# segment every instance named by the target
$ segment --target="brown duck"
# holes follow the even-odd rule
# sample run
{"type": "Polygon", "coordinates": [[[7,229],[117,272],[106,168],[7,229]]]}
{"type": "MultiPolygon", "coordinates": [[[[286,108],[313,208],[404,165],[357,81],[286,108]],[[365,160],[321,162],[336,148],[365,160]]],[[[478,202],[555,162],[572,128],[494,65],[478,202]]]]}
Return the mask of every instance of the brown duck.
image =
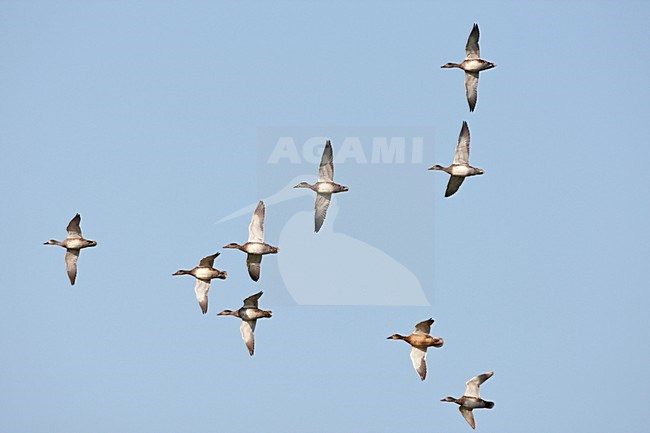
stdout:
{"type": "Polygon", "coordinates": [[[431,337],[429,334],[431,326],[435,321],[431,318],[416,324],[414,332],[408,336],[403,336],[399,334],[394,334],[386,339],[403,340],[411,345],[411,352],[410,356],[414,367],[423,382],[425,380],[427,371],[426,362],[426,353],[428,347],[434,347],[439,348],[443,346],[444,342],[443,338],[431,337]]]}

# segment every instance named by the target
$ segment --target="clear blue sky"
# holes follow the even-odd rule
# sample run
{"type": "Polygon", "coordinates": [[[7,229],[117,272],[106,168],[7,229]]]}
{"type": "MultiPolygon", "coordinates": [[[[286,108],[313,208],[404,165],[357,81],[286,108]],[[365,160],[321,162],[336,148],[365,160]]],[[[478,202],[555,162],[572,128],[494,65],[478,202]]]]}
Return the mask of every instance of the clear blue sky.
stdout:
{"type": "MultiPolygon", "coordinates": [[[[478,432],[641,432],[647,427],[647,412],[631,403],[650,399],[648,258],[650,254],[649,152],[649,2],[511,2],[480,4],[453,2],[254,2],[4,2],[0,2],[0,200],[2,204],[0,264],[0,430],[4,432],[200,432],[262,429],[266,432],[470,432],[455,406],[439,402],[445,395],[461,396],[467,378],[489,370],[496,373],[482,388],[482,396],[497,403],[494,410],[476,411],[478,432]],[[247,277],[241,252],[225,250],[214,266],[229,271],[229,279],[212,284],[209,315],[200,315],[190,277],[170,277],[229,242],[245,240],[248,215],[216,224],[222,218],[280,190],[299,175],[315,175],[315,163],[265,165],[270,130],[289,135],[330,137],[337,155],[346,135],[382,136],[387,131],[432,131],[418,163],[365,165],[349,160],[337,165],[335,178],[351,188],[335,198],[336,213],[324,222],[334,239],[363,242],[404,265],[416,279],[431,306],[327,306],[296,302],[278,267],[299,249],[279,243],[288,219],[312,208],[312,197],[301,196],[267,208],[267,240],[281,248],[279,256],[265,258],[259,284],[247,277]],[[480,24],[482,56],[498,65],[481,75],[477,111],[469,114],[460,70],[440,70],[440,64],[463,59],[465,42],[474,21],[480,24]],[[469,179],[451,199],[443,199],[447,175],[426,171],[433,163],[449,164],[462,121],[468,120],[472,136],[471,163],[486,170],[485,176],[469,179]],[[385,340],[389,334],[410,332],[415,322],[434,317],[433,335],[445,337],[445,347],[429,351],[429,376],[422,384],[411,366],[407,344],[385,340]],[[41,245],[46,239],[64,237],[66,223],[81,212],[83,233],[100,244],[81,253],[77,284],[71,288],[64,271],[63,249],[41,245]],[[257,324],[255,357],[248,357],[235,319],[214,317],[223,308],[239,308],[244,297],[264,289],[261,305],[275,315],[257,324]]],[[[331,284],[331,290],[385,294],[402,290],[382,266],[370,266],[350,248],[341,248],[332,258],[331,275],[345,267],[345,284],[331,284]]],[[[303,256],[316,255],[320,241],[306,223],[303,256]]],[[[285,273],[304,272],[288,263],[285,273]]]]}

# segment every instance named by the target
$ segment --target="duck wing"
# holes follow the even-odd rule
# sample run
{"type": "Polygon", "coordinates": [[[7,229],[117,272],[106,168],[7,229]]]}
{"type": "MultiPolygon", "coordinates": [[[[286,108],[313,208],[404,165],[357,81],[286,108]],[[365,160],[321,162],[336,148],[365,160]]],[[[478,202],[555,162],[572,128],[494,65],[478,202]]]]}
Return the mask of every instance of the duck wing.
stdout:
{"type": "Polygon", "coordinates": [[[254,352],[254,331],[256,324],[256,320],[242,320],[240,327],[240,331],[244,342],[249,352],[250,356],[253,356],[254,352]]]}
{"type": "Polygon", "coordinates": [[[457,192],[457,191],[463,182],[465,178],[466,177],[456,176],[451,176],[448,182],[448,184],[445,193],[445,197],[448,197],[452,195],[457,192]]]}
{"type": "Polygon", "coordinates": [[[82,232],[80,227],[80,223],[81,219],[80,214],[77,213],[69,223],[66,229],[68,234],[67,238],[82,238],[82,232]]]}
{"type": "Polygon", "coordinates": [[[196,298],[199,304],[203,314],[206,314],[208,309],[208,294],[210,287],[210,282],[196,278],[195,290],[196,298]]]}
{"type": "Polygon", "coordinates": [[[80,249],[66,249],[65,260],[66,268],[68,276],[72,285],[76,284],[75,283],[77,272],[77,261],[80,253],[80,249]]]}
{"type": "Polygon", "coordinates": [[[470,397],[480,398],[479,389],[480,385],[492,376],[493,372],[481,374],[470,379],[466,383],[466,390],[464,395],[470,397]]]}
{"type": "Polygon", "coordinates": [[[250,276],[253,281],[259,281],[261,267],[262,255],[256,254],[252,254],[248,253],[247,256],[246,264],[250,276]]]}
{"type": "Polygon", "coordinates": [[[221,254],[218,252],[214,254],[203,258],[202,258],[199,264],[199,266],[212,268],[214,263],[214,260],[221,254]]]}
{"type": "Polygon", "coordinates": [[[471,113],[474,111],[477,100],[477,90],[479,78],[479,72],[465,72],[465,83],[466,95],[471,113]]]}
{"type": "Polygon", "coordinates": [[[410,355],[413,365],[413,366],[420,377],[423,382],[426,377],[427,370],[426,363],[426,348],[420,348],[412,346],[410,355]]]}
{"type": "Polygon", "coordinates": [[[327,140],[322,156],[319,168],[318,182],[332,182],[334,173],[333,158],[333,152],[330,140],[327,140]]]}
{"type": "Polygon", "coordinates": [[[264,228],[265,206],[263,202],[264,201],[260,201],[252,216],[249,226],[249,235],[248,242],[252,242],[263,243],[264,235],[264,228]]]}
{"type": "Polygon", "coordinates": [[[259,300],[259,298],[263,295],[263,291],[261,291],[256,294],[250,296],[243,300],[243,308],[259,308],[258,304],[259,300]]]}
{"type": "Polygon", "coordinates": [[[459,409],[462,415],[472,429],[475,429],[475,422],[472,410],[459,405],[459,409]]]}
{"type": "Polygon", "coordinates": [[[315,232],[319,232],[324,222],[328,208],[330,204],[331,197],[332,193],[327,193],[323,194],[321,193],[317,193],[315,203],[315,232]]]}
{"type": "Polygon", "coordinates": [[[480,57],[479,39],[480,35],[478,24],[474,24],[470,34],[467,41],[465,51],[466,49],[466,59],[479,59],[480,57]]]}
{"type": "Polygon", "coordinates": [[[455,153],[454,157],[453,164],[459,164],[466,165],[469,163],[470,145],[470,134],[467,122],[465,120],[462,125],[457,144],[455,149],[455,153]]]}
{"type": "Polygon", "coordinates": [[[420,322],[415,326],[414,334],[424,334],[428,335],[430,332],[431,326],[434,322],[434,321],[431,317],[430,319],[420,322]]]}

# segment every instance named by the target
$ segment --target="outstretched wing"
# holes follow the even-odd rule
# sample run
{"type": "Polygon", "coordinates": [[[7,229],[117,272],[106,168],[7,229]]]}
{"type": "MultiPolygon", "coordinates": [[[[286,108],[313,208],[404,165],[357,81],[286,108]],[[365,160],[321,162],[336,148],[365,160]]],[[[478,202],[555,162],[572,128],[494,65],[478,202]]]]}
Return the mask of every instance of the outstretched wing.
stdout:
{"type": "Polygon", "coordinates": [[[264,201],[260,201],[252,216],[249,226],[249,235],[248,242],[254,242],[263,243],[264,235],[264,228],[265,206],[263,202],[264,201]]]}
{"type": "Polygon", "coordinates": [[[208,294],[210,287],[210,282],[199,279],[196,279],[195,290],[196,297],[201,309],[204,315],[206,314],[208,309],[208,294]]]}
{"type": "Polygon", "coordinates": [[[68,234],[67,238],[82,238],[82,232],[80,227],[80,223],[81,219],[80,214],[77,213],[69,223],[66,229],[68,234]]]}
{"type": "Polygon", "coordinates": [[[262,255],[256,254],[251,254],[247,254],[247,258],[246,262],[249,275],[253,281],[258,281],[260,276],[261,267],[262,255]]]}
{"type": "Polygon", "coordinates": [[[446,187],[445,197],[448,197],[452,195],[457,192],[457,191],[463,182],[465,178],[466,177],[456,176],[451,176],[448,182],[447,189],[446,187]]]}
{"type": "Polygon", "coordinates": [[[318,182],[332,182],[334,174],[333,157],[333,152],[330,140],[327,140],[322,156],[319,168],[318,182]]]}
{"type": "Polygon", "coordinates": [[[466,59],[479,59],[480,57],[479,39],[480,35],[478,24],[474,24],[466,44],[466,59]]]}
{"type": "Polygon", "coordinates": [[[461,164],[465,165],[469,163],[470,143],[470,134],[467,122],[465,120],[462,125],[457,144],[454,157],[453,164],[461,164]]]}
{"type": "Polygon", "coordinates": [[[244,342],[249,352],[250,356],[253,356],[254,352],[254,331],[256,324],[256,320],[252,320],[250,321],[246,320],[242,320],[242,324],[240,326],[240,331],[244,342]]]}
{"type": "Polygon", "coordinates": [[[479,389],[480,385],[492,376],[493,372],[481,374],[472,378],[466,382],[466,390],[464,395],[469,397],[473,397],[480,398],[479,389]]]}
{"type": "Polygon", "coordinates": [[[256,294],[250,296],[243,300],[243,308],[259,308],[258,304],[259,300],[259,298],[263,295],[263,291],[261,291],[256,294]]]}
{"type": "Polygon", "coordinates": [[[475,429],[475,422],[472,410],[470,409],[464,408],[463,406],[459,406],[459,409],[462,415],[472,429],[475,429]]]}
{"type": "Polygon", "coordinates": [[[420,348],[412,346],[410,356],[414,367],[423,382],[425,380],[427,371],[426,362],[426,348],[420,348]]]}
{"type": "Polygon", "coordinates": [[[431,326],[434,322],[434,321],[431,317],[430,319],[420,322],[416,324],[414,332],[416,334],[429,334],[431,326]]]}
{"type": "Polygon", "coordinates": [[[466,95],[471,113],[474,111],[477,100],[477,90],[479,78],[479,72],[465,72],[465,83],[466,95]]]}
{"type": "Polygon", "coordinates": [[[67,249],[65,256],[65,261],[67,273],[71,283],[73,286],[75,283],[77,272],[77,261],[79,256],[80,250],[78,249],[67,249]]]}
{"type": "Polygon", "coordinates": [[[214,261],[220,254],[219,252],[215,253],[215,254],[202,258],[199,264],[199,266],[206,267],[213,267],[214,261]]]}
{"type": "Polygon", "coordinates": [[[332,193],[324,193],[326,194],[317,193],[315,203],[315,232],[319,232],[324,222],[331,198],[332,193]]]}

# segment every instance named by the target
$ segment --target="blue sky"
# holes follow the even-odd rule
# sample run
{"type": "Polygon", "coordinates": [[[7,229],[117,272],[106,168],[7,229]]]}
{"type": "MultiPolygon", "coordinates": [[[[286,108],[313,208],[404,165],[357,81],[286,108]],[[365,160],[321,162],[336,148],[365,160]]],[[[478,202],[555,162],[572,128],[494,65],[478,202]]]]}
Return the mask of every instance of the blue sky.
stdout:
{"type": "MultiPolygon", "coordinates": [[[[0,124],[2,213],[0,263],[0,430],[28,432],[195,432],[261,428],[267,431],[470,432],[455,406],[439,402],[445,395],[461,396],[467,378],[486,371],[496,372],[481,391],[496,407],[476,413],[477,431],[643,431],[647,416],[629,402],[648,400],[650,354],[646,342],[650,322],[646,270],[650,247],[649,184],[648,2],[491,2],[487,5],[462,2],[280,2],[6,2],[0,2],[0,124]],[[228,279],[212,285],[209,314],[201,316],[189,277],[170,277],[228,243],[245,241],[248,215],[216,224],[222,218],[280,190],[298,176],[317,174],[315,164],[264,164],[275,138],[267,132],[332,138],[335,156],[348,136],[426,136],[421,162],[360,165],[350,158],[336,165],[335,179],[351,188],[335,198],[336,211],[324,223],[331,237],[316,237],[306,223],[301,255],[315,257],[328,239],[361,242],[404,266],[416,278],[430,306],[316,305],[296,301],[279,268],[298,276],[307,271],[279,257],[298,254],[278,242],[291,217],[307,217],[314,199],[300,194],[267,208],[266,239],[281,248],[280,256],[265,257],[259,284],[249,280],[240,251],[223,251],[214,266],[229,272],[228,279]],[[465,42],[474,21],[480,24],[482,57],[499,65],[481,75],[476,112],[468,113],[461,71],[440,69],[440,64],[463,59],[465,42]],[[447,175],[426,171],[431,164],[450,164],[462,121],[467,119],[472,135],[471,163],[486,170],[485,175],[467,180],[455,197],[443,199],[447,175]],[[444,337],[445,347],[430,351],[428,379],[422,384],[411,366],[407,344],[385,340],[389,334],[410,332],[415,322],[434,317],[432,335],[444,337]],[[62,249],[41,245],[49,238],[63,238],[67,222],[81,212],[84,235],[100,245],[81,254],[77,284],[71,288],[65,274],[62,249]],[[264,289],[261,305],[275,315],[257,324],[255,357],[247,356],[235,319],[214,317],[222,308],[238,309],[244,297],[264,289]]],[[[406,293],[384,268],[348,247],[333,254],[330,268],[302,290],[327,290],[322,278],[341,277],[331,289],[346,293],[406,293]]]]}

